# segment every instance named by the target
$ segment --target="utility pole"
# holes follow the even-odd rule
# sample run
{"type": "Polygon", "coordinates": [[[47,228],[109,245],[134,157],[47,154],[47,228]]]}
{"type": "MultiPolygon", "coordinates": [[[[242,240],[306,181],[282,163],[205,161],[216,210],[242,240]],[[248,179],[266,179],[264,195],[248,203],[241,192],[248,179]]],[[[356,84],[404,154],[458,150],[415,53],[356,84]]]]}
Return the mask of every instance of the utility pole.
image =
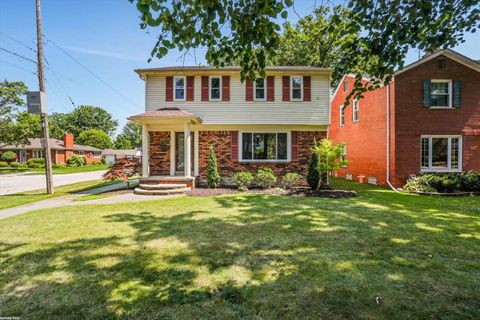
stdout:
{"type": "MultiPolygon", "coordinates": [[[[48,194],[53,194],[54,192],[53,182],[52,175],[52,165],[51,152],[50,147],[48,143],[49,139],[48,116],[46,108],[41,114],[41,122],[43,134],[42,143],[45,150],[45,162],[46,184],[48,194]]],[[[43,57],[43,45],[41,25],[41,21],[40,0],[36,0],[36,15],[37,37],[37,60],[39,87],[40,93],[45,93],[45,85],[43,57]]]]}

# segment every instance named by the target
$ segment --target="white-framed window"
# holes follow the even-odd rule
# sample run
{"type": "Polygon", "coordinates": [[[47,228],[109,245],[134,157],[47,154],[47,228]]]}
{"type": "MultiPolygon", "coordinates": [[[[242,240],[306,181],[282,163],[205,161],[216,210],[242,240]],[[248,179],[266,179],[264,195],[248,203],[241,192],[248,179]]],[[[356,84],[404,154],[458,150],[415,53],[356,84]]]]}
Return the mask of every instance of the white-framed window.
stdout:
{"type": "Polygon", "coordinates": [[[79,154],[80,156],[84,156],[85,155],[85,151],[81,150],[80,152],[79,150],[79,154]]]}
{"type": "Polygon", "coordinates": [[[35,158],[44,158],[44,150],[33,150],[32,157],[35,158]]]}
{"type": "Polygon", "coordinates": [[[282,162],[289,161],[291,156],[290,152],[291,146],[291,139],[290,132],[239,132],[239,139],[240,145],[239,152],[241,161],[258,162],[282,162]]]}
{"type": "MultiPolygon", "coordinates": [[[[342,147],[342,152],[340,158],[340,159],[342,162],[347,160],[347,147],[345,142],[342,147]]],[[[346,167],[346,165],[341,166],[344,167],[346,167]]]]}
{"type": "Polygon", "coordinates": [[[358,99],[354,99],[353,101],[352,116],[352,121],[354,122],[358,122],[359,120],[359,101],[358,99]]]}
{"type": "Polygon", "coordinates": [[[423,172],[462,171],[462,136],[450,136],[448,135],[444,136],[434,135],[432,136],[421,136],[420,160],[421,170],[423,172]]]}
{"type": "Polygon", "coordinates": [[[430,94],[431,96],[431,107],[436,108],[452,108],[452,80],[446,80],[433,79],[431,82],[430,94]]]}
{"type": "Polygon", "coordinates": [[[209,96],[209,100],[214,101],[220,101],[222,97],[222,80],[221,76],[210,76],[209,80],[210,82],[209,96]]]}
{"type": "Polygon", "coordinates": [[[95,159],[96,158],[101,157],[101,152],[99,151],[95,151],[94,154],[95,159]]]}
{"type": "Polygon", "coordinates": [[[255,100],[258,101],[265,101],[266,99],[266,83],[265,78],[256,78],[255,83],[254,81],[254,86],[255,100]]]}
{"type": "Polygon", "coordinates": [[[303,101],[303,76],[291,76],[290,79],[290,91],[291,100],[294,101],[303,101]]]}
{"type": "Polygon", "coordinates": [[[182,76],[175,76],[174,79],[174,100],[177,101],[185,101],[186,97],[186,77],[182,76]]]}
{"type": "Polygon", "coordinates": [[[340,122],[340,126],[343,127],[345,123],[345,108],[342,104],[342,106],[340,106],[339,110],[340,122]]]}

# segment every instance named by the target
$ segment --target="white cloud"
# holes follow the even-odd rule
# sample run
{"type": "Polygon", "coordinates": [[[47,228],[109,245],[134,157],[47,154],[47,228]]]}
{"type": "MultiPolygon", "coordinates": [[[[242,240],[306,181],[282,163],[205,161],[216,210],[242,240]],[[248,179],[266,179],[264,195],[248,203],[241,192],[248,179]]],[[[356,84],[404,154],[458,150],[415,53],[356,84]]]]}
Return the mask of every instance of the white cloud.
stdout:
{"type": "Polygon", "coordinates": [[[90,49],[71,46],[61,46],[62,48],[73,51],[92,55],[101,56],[119,59],[126,60],[141,62],[146,62],[148,58],[149,57],[135,56],[129,55],[116,52],[107,51],[90,49]]]}

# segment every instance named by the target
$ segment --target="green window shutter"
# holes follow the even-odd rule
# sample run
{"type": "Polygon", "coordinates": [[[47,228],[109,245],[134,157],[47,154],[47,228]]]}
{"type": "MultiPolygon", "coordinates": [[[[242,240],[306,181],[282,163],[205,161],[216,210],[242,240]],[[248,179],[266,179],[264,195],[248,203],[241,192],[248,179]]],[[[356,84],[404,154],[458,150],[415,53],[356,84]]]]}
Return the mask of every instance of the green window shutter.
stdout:
{"type": "Polygon", "coordinates": [[[425,108],[430,108],[431,106],[431,80],[424,80],[423,84],[424,96],[423,103],[425,108]]]}
{"type": "Polygon", "coordinates": [[[461,81],[459,80],[454,80],[453,85],[453,107],[456,108],[460,108],[461,106],[461,81]]]}

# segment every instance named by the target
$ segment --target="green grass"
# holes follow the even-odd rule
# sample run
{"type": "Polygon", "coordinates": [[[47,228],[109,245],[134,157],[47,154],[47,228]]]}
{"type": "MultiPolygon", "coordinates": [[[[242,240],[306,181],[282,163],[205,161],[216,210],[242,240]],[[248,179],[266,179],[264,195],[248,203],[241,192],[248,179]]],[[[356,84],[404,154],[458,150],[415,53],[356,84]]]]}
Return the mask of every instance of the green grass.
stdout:
{"type": "Polygon", "coordinates": [[[352,199],[322,199],[246,194],[202,198],[188,197],[155,201],[96,206],[81,206],[37,211],[2,220],[0,230],[0,307],[2,316],[17,316],[28,319],[109,319],[120,318],[145,319],[480,319],[480,197],[446,198],[393,193],[384,189],[335,180],[337,185],[358,191],[360,197],[352,199]],[[374,301],[378,295],[384,300],[379,306],[374,301]]]}
{"type": "Polygon", "coordinates": [[[101,187],[115,183],[118,183],[118,181],[106,181],[92,180],[60,186],[55,188],[55,193],[52,195],[47,194],[46,189],[41,189],[19,193],[4,195],[0,195],[0,210],[3,209],[34,202],[51,198],[56,197],[62,196],[101,187]]]}
{"type": "MultiPolygon", "coordinates": [[[[62,174],[79,173],[106,170],[110,167],[108,164],[102,165],[92,165],[77,167],[68,167],[70,166],[53,168],[53,174],[62,174]]],[[[0,175],[3,174],[21,173],[28,172],[32,174],[43,174],[46,170],[43,168],[34,168],[22,167],[16,168],[6,167],[4,168],[0,168],[0,175]]]]}

